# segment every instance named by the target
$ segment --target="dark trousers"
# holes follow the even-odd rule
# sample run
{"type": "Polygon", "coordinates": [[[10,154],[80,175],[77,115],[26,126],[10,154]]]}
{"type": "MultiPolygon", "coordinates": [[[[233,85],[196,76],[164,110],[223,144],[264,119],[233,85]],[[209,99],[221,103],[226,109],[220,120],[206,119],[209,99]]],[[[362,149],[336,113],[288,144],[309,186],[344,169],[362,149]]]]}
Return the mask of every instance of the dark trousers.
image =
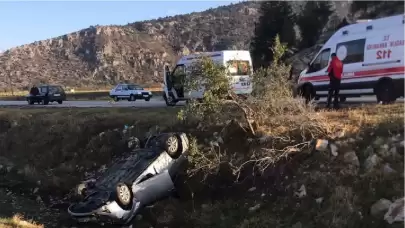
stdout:
{"type": "Polygon", "coordinates": [[[331,106],[330,105],[332,101],[332,96],[334,97],[333,106],[336,107],[338,106],[339,100],[339,92],[340,88],[341,80],[337,79],[333,77],[331,77],[330,80],[328,95],[327,102],[327,106],[331,106]]]}

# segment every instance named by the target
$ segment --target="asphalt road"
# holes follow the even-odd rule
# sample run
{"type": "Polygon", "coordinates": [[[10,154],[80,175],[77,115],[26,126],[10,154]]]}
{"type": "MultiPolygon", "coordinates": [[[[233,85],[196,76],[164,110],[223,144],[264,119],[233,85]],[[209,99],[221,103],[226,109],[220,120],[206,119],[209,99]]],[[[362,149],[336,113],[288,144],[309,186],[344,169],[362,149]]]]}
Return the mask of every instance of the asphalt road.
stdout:
{"type": "MultiPolygon", "coordinates": [[[[37,105],[39,104],[32,105],[28,105],[26,101],[0,101],[0,106],[6,107],[15,106],[23,106],[40,108],[51,107],[77,107],[81,108],[96,107],[134,107],[141,108],[162,107],[166,107],[165,103],[162,99],[156,98],[152,99],[148,102],[141,100],[133,102],[125,101],[114,102],[104,101],[66,101],[62,104],[58,104],[55,102],[48,105],[37,105]]],[[[347,98],[347,100],[344,104],[344,106],[357,106],[363,104],[376,104],[376,99],[374,95],[370,97],[352,98],[347,98]]],[[[325,97],[318,102],[322,104],[325,103],[325,97]]],[[[186,102],[179,102],[178,106],[184,105],[186,102]]],[[[404,102],[403,98],[397,100],[397,102],[404,102]]]]}

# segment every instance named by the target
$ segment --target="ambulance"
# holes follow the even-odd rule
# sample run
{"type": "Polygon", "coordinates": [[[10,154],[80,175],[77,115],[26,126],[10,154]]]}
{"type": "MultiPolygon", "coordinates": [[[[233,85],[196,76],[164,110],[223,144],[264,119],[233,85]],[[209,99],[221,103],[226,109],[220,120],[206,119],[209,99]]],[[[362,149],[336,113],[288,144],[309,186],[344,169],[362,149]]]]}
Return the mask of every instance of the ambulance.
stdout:
{"type": "Polygon", "coordinates": [[[168,65],[165,65],[163,73],[164,75],[163,97],[168,107],[169,106],[173,106],[180,101],[186,101],[190,99],[202,99],[204,94],[204,89],[202,85],[197,89],[187,88],[184,82],[184,77],[192,77],[191,72],[192,72],[191,67],[198,63],[204,56],[210,59],[215,63],[226,67],[232,88],[237,95],[249,95],[252,91],[252,86],[251,82],[253,70],[251,56],[249,51],[239,50],[225,50],[223,51],[198,53],[184,56],[179,60],[173,70],[171,72],[168,65]]]}
{"type": "Polygon", "coordinates": [[[404,96],[404,23],[405,15],[397,15],[373,20],[369,20],[358,23],[345,26],[338,30],[323,46],[305,70],[301,72],[295,90],[308,100],[323,97],[327,97],[329,81],[327,70],[328,65],[331,59],[331,54],[336,53],[338,58],[343,62],[343,71],[340,92],[340,101],[345,101],[347,97],[357,97],[365,95],[376,95],[377,102],[388,103],[394,102],[398,98],[404,96]]]}

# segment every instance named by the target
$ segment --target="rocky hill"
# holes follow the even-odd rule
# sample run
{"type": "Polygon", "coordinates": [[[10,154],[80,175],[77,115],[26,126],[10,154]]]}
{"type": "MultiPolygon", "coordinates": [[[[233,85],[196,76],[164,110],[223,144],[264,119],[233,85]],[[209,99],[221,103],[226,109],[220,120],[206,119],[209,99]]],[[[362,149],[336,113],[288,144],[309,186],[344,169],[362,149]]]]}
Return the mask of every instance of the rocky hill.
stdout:
{"type": "Polygon", "coordinates": [[[13,48],[0,55],[0,89],[9,88],[11,83],[14,89],[24,89],[34,83],[56,83],[68,86],[85,87],[108,84],[126,80],[143,84],[160,83],[162,79],[161,72],[164,63],[174,63],[179,55],[194,51],[207,51],[223,49],[245,49],[249,47],[250,37],[253,33],[254,26],[258,13],[259,2],[244,2],[237,4],[229,5],[201,12],[162,18],[154,20],[138,22],[122,26],[97,26],[84,29],[74,33],[13,48]]]}
{"type": "MultiPolygon", "coordinates": [[[[258,11],[260,2],[242,2],[200,12],[132,23],[119,26],[94,26],[69,34],[47,40],[39,41],[10,49],[0,54],[0,90],[21,89],[27,89],[30,85],[40,83],[55,83],[75,87],[89,87],[110,85],[122,81],[129,81],[144,84],[156,84],[162,82],[162,71],[164,63],[174,63],[182,55],[197,51],[209,51],[229,49],[248,49],[254,30],[255,23],[259,15],[258,11]]],[[[349,14],[350,1],[333,2],[335,12],[326,26],[325,32],[349,14]]],[[[295,15],[300,12],[304,2],[291,2],[295,15]]]]}

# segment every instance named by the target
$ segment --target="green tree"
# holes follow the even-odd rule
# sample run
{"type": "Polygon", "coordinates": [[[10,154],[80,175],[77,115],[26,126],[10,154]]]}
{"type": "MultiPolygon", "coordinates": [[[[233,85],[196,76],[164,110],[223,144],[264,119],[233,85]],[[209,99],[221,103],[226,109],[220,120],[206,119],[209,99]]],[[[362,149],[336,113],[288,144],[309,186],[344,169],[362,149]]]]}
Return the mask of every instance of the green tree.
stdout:
{"type": "Polygon", "coordinates": [[[387,16],[399,14],[403,14],[404,12],[404,2],[402,1],[353,1],[351,5],[351,9],[350,10],[352,15],[356,15],[356,18],[372,19],[383,16],[387,16]]]}
{"type": "Polygon", "coordinates": [[[300,43],[300,48],[307,48],[315,45],[321,34],[323,29],[328,21],[329,17],[333,12],[331,3],[328,1],[307,1],[303,10],[298,17],[297,24],[300,28],[301,34],[302,39],[300,43]]]}
{"type": "Polygon", "coordinates": [[[265,1],[261,3],[260,10],[261,16],[260,16],[255,28],[255,33],[251,43],[252,56],[254,65],[255,68],[268,67],[271,63],[273,59],[273,53],[271,50],[276,35],[279,34],[280,42],[287,44],[288,47],[294,46],[296,41],[296,36],[294,28],[295,22],[295,17],[292,11],[291,6],[288,1],[265,1]]]}

